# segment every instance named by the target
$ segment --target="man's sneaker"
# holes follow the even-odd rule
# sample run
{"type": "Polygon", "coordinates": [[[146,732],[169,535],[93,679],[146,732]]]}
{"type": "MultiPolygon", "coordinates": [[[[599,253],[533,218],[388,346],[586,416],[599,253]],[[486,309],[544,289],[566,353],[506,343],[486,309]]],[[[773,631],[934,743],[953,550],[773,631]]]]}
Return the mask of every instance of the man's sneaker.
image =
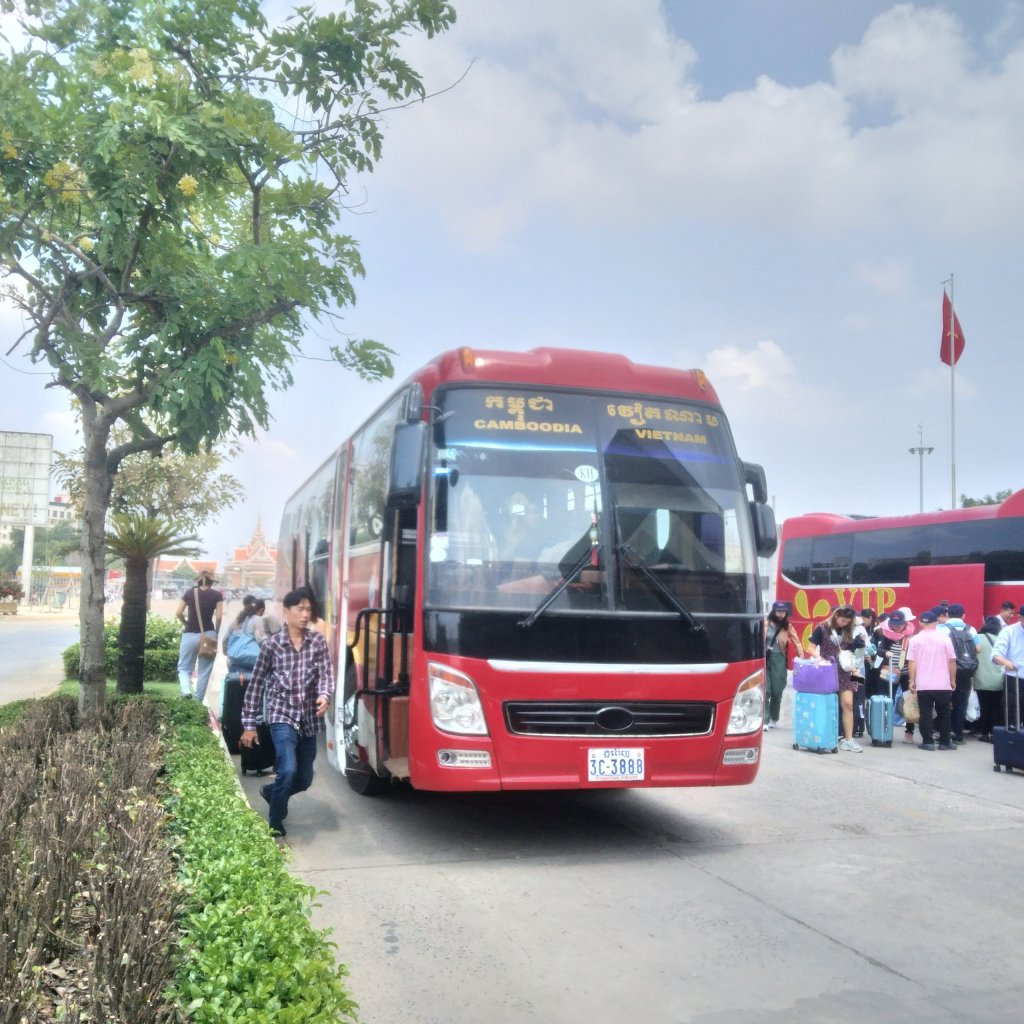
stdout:
{"type": "Polygon", "coordinates": [[[919,749],[929,751],[933,751],[937,748],[934,743],[923,743],[918,744],[919,749]]]}
{"type": "Polygon", "coordinates": [[[282,826],[276,826],[270,825],[270,833],[273,838],[284,838],[287,834],[285,830],[282,826]]]}
{"type": "Polygon", "coordinates": [[[946,751],[955,750],[958,748],[954,745],[956,744],[939,744],[938,749],[946,751]]]}
{"type": "Polygon", "coordinates": [[[852,740],[848,740],[844,738],[839,744],[840,749],[851,752],[862,752],[862,747],[852,740]]]}
{"type": "Polygon", "coordinates": [[[909,743],[915,743],[915,739],[913,733],[909,732],[904,732],[904,742],[909,743]]]}
{"type": "Polygon", "coordinates": [[[262,786],[259,790],[260,795],[268,804],[272,801],[268,792],[269,786],[262,786]]]}

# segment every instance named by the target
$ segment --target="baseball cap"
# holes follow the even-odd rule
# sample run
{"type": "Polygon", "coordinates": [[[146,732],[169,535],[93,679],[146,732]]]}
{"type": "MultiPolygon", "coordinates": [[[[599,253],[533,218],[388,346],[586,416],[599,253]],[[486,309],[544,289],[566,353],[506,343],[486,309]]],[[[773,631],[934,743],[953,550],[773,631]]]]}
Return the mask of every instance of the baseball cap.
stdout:
{"type": "Polygon", "coordinates": [[[926,611],[921,613],[919,618],[921,623],[925,624],[935,623],[939,620],[937,614],[933,611],[926,611]]]}
{"type": "Polygon", "coordinates": [[[788,612],[792,610],[790,603],[785,601],[775,601],[772,605],[771,611],[784,611],[788,612]]]}
{"type": "Polygon", "coordinates": [[[897,610],[890,613],[887,620],[888,624],[892,626],[901,626],[906,625],[907,620],[903,610],[897,610]]]}
{"type": "Polygon", "coordinates": [[[965,610],[963,605],[958,603],[953,603],[948,606],[948,612],[951,618],[962,618],[965,610]]]}
{"type": "Polygon", "coordinates": [[[1018,615],[1024,617],[1024,605],[1021,605],[1018,611],[1018,615]]]}
{"type": "Polygon", "coordinates": [[[905,622],[911,622],[915,621],[915,617],[911,609],[907,606],[901,606],[897,611],[902,614],[905,622]]]}

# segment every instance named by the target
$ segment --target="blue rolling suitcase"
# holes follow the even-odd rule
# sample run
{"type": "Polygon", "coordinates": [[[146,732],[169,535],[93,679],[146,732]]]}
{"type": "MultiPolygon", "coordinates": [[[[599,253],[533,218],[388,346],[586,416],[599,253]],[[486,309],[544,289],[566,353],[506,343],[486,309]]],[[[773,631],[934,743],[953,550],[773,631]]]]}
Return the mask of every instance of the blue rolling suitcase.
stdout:
{"type": "Polygon", "coordinates": [[[867,730],[873,746],[884,746],[891,747],[893,743],[894,709],[892,694],[892,682],[890,678],[889,684],[890,696],[874,695],[868,700],[867,723],[867,730]]]}
{"type": "Polygon", "coordinates": [[[794,727],[794,737],[793,748],[813,750],[819,753],[837,753],[838,717],[838,698],[836,693],[820,694],[796,691],[794,695],[793,717],[794,727]]]}
{"type": "Polygon", "coordinates": [[[994,726],[992,730],[994,769],[998,773],[1003,767],[1009,773],[1015,768],[1024,772],[1024,735],[1021,730],[1020,696],[1021,682],[1016,676],[1006,675],[1004,679],[1004,704],[1005,726],[994,726]],[[1011,714],[1011,697],[1014,710],[1011,714]]]}

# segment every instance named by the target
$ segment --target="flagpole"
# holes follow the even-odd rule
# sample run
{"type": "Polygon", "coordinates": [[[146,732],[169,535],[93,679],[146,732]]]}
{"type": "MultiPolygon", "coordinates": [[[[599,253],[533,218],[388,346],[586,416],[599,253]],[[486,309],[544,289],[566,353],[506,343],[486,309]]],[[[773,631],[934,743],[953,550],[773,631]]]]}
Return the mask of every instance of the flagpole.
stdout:
{"type": "Polygon", "coordinates": [[[957,509],[956,466],[956,435],[955,412],[955,370],[956,358],[955,337],[956,319],[954,299],[954,276],[952,271],[948,280],[949,288],[950,311],[949,330],[950,380],[951,411],[950,416],[951,442],[951,509],[957,509]]]}

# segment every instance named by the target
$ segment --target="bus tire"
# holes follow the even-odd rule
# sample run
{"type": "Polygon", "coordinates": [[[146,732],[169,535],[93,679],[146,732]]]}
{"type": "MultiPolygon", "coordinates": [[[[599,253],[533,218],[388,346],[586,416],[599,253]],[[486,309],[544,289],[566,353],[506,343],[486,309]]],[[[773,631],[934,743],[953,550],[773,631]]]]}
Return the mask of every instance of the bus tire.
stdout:
{"type": "Polygon", "coordinates": [[[371,796],[381,794],[388,789],[388,780],[379,776],[364,762],[358,758],[358,727],[356,723],[356,701],[357,675],[354,666],[350,664],[346,670],[343,692],[342,711],[342,748],[345,760],[345,776],[351,789],[361,796],[371,796]]]}

